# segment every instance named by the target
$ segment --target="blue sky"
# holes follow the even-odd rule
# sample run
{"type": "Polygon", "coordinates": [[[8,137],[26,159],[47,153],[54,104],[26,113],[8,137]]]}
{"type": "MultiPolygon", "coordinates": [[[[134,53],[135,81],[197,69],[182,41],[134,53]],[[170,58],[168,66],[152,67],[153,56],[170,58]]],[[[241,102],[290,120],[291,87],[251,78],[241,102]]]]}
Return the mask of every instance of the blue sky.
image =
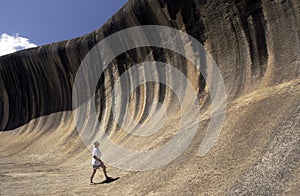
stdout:
{"type": "Polygon", "coordinates": [[[0,50],[11,44],[11,40],[17,41],[14,45],[16,49],[25,48],[25,46],[15,46],[17,42],[20,43],[20,37],[22,42],[21,44],[30,46],[30,44],[38,45],[42,45],[81,36],[97,29],[104,23],[128,1],[126,0],[0,0],[0,16],[1,20],[0,25],[0,50]]]}

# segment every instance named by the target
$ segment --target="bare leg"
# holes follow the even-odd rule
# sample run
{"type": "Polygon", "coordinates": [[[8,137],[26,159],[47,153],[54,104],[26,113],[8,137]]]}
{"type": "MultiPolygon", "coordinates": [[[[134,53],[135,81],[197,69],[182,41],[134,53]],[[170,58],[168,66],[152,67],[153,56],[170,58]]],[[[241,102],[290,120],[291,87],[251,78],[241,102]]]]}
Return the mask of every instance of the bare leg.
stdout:
{"type": "Polygon", "coordinates": [[[108,179],[111,178],[107,175],[106,166],[105,165],[102,165],[103,172],[107,180],[108,179]]]}
{"type": "Polygon", "coordinates": [[[90,179],[90,183],[92,184],[93,183],[93,179],[97,169],[93,169],[93,172],[90,179]]]}

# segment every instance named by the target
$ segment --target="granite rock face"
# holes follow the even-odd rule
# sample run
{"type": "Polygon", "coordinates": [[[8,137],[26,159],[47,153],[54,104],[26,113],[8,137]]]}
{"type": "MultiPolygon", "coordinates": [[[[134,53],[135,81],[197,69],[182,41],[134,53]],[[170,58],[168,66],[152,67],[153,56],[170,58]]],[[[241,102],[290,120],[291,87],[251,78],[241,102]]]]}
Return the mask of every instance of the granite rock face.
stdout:
{"type": "MultiPolygon", "coordinates": [[[[82,60],[89,50],[99,41],[111,34],[126,28],[141,25],[163,25],[179,29],[191,35],[206,46],[213,56],[220,68],[225,79],[228,93],[230,97],[235,97],[245,89],[247,85],[251,85],[257,81],[262,81],[266,85],[276,84],[286,80],[290,80],[299,76],[299,48],[300,20],[299,11],[300,3],[296,1],[223,1],[216,2],[208,1],[162,1],[131,1],[117,13],[100,29],[92,33],[79,38],[43,46],[38,48],[26,50],[2,57],[0,63],[1,97],[0,130],[9,130],[24,124],[37,117],[60,111],[71,110],[71,97],[72,83],[77,70],[82,60]]],[[[133,62],[141,61],[143,57],[137,57],[138,53],[144,56],[151,53],[152,49],[140,51],[131,51],[116,59],[119,67],[124,65],[129,66],[133,62]],[[129,54],[133,60],[123,59],[129,54]]],[[[155,51],[162,58],[164,51],[155,51]]],[[[153,54],[153,59],[157,58],[153,54]]]]}
{"type": "MultiPolygon", "coordinates": [[[[72,91],[74,79],[77,71],[86,54],[99,42],[108,36],[121,30],[136,26],[147,25],[160,25],[175,28],[187,33],[197,39],[214,58],[223,76],[228,97],[227,101],[229,106],[242,99],[245,94],[253,92],[262,92],[257,96],[260,101],[267,91],[262,89],[282,89],[285,84],[293,84],[290,90],[283,91],[287,94],[275,100],[273,105],[267,105],[272,102],[263,102],[259,105],[241,112],[249,119],[235,119],[241,123],[251,119],[267,129],[271,127],[274,132],[265,135],[258,132],[259,127],[253,127],[249,125],[246,135],[255,138],[251,133],[260,134],[268,143],[268,147],[263,147],[257,158],[258,162],[239,173],[244,175],[233,183],[224,185],[221,192],[231,194],[272,194],[281,193],[282,187],[287,184],[292,190],[296,190],[298,185],[292,183],[296,178],[293,172],[299,169],[299,99],[300,51],[300,2],[296,0],[224,0],[217,1],[196,0],[128,0],[130,1],[99,29],[91,33],[81,37],[14,53],[0,58],[0,131],[9,131],[21,126],[36,118],[59,112],[66,112],[72,110],[72,91]],[[263,119],[265,114],[272,116],[275,122],[259,121],[258,115],[263,119]],[[281,114],[280,122],[272,115],[282,110],[286,111],[281,114]],[[278,167],[271,168],[273,160],[277,160],[278,167]],[[293,98],[285,98],[293,92],[293,98]],[[288,179],[284,174],[294,176],[288,179]],[[290,107],[282,107],[285,103],[290,107]],[[262,172],[271,172],[266,175],[262,172]],[[261,106],[268,108],[264,110],[261,106]]],[[[187,76],[198,90],[198,95],[205,110],[209,104],[209,94],[206,89],[207,84],[202,75],[194,69],[184,57],[169,50],[152,47],[144,47],[127,51],[117,57],[110,66],[100,78],[97,90],[100,119],[104,116],[110,116],[109,103],[111,88],[116,80],[128,69],[136,64],[151,60],[165,62],[174,65],[187,76]]],[[[146,119],[148,107],[155,100],[169,103],[170,111],[172,108],[173,96],[166,96],[171,93],[163,85],[147,84],[146,90],[140,89],[133,99],[134,105],[133,110],[140,122],[146,119]]],[[[238,138],[246,143],[244,147],[256,150],[245,136],[231,136],[238,138]]],[[[107,133],[117,131],[116,127],[110,124],[111,120],[106,120],[107,133]]],[[[222,149],[215,161],[216,167],[218,161],[222,156],[222,149]]],[[[241,156],[230,154],[238,160],[241,156]]],[[[229,114],[228,123],[234,118],[229,114]]],[[[235,129],[239,123],[236,124],[228,129],[235,129]]],[[[245,107],[248,102],[245,98],[243,102],[245,107]]]]}

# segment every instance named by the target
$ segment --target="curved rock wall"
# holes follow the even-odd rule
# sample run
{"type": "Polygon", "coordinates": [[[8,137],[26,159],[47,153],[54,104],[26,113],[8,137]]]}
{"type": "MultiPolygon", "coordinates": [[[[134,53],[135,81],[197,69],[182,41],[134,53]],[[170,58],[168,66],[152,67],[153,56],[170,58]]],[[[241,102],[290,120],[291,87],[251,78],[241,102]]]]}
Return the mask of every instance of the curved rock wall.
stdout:
{"type": "MultiPolygon", "coordinates": [[[[197,0],[130,0],[127,4],[99,29],[87,35],[74,39],[17,52],[0,58],[0,166],[0,194],[32,194],[56,194],[74,193],[99,194],[99,188],[86,188],[86,170],[90,164],[89,153],[78,134],[80,128],[76,127],[72,105],[72,93],[77,72],[83,59],[94,46],[109,35],[129,27],[144,25],[161,25],[175,28],[192,35],[211,53],[222,73],[227,93],[227,106],[226,117],[222,131],[216,143],[205,156],[198,156],[209,122],[212,102],[210,98],[210,88],[212,77],[209,58],[200,58],[201,74],[192,63],[181,55],[170,50],[158,47],[142,47],[129,50],[119,55],[102,74],[95,89],[95,101],[100,122],[110,139],[131,151],[157,149],[171,139],[178,130],[182,114],[191,105],[190,94],[183,94],[185,107],[180,107],[180,97],[169,86],[152,82],[142,84],[131,93],[134,81],[145,79],[146,66],[139,67],[140,74],[129,74],[121,84],[118,96],[112,96],[114,86],[124,73],[137,64],[149,61],[158,61],[172,65],[182,72],[191,82],[197,94],[201,108],[201,115],[188,115],[185,130],[190,131],[192,126],[197,126],[198,130],[190,144],[177,158],[166,166],[147,172],[125,172],[109,165],[109,174],[119,174],[122,180],[117,181],[117,189],[106,186],[101,187],[101,194],[114,195],[146,195],[151,194],[176,195],[180,194],[187,195],[299,195],[299,180],[300,80],[299,50],[300,22],[300,2],[295,0],[221,0],[217,1],[197,0]],[[121,120],[126,117],[121,111],[129,112],[134,120],[145,126],[140,128],[151,133],[149,137],[138,137],[121,129],[114,120],[114,113],[121,120]],[[165,123],[158,132],[157,129],[163,119],[165,123]],[[119,110],[113,112],[113,104],[117,105],[119,110]],[[204,74],[208,74],[208,78],[204,81],[204,74]]],[[[92,126],[96,127],[94,120],[90,120],[91,100],[81,100],[89,103],[88,108],[81,113],[90,124],[84,123],[85,129],[95,131],[89,134],[87,140],[94,141],[97,129],[88,129],[92,126]]],[[[157,67],[150,72],[151,77],[160,77],[167,80],[175,77],[164,69],[157,67]]],[[[127,153],[116,157],[117,162],[130,166],[127,153]]],[[[187,55],[199,52],[188,44],[180,46],[187,55]]],[[[187,92],[185,83],[177,83],[176,89],[187,92]]],[[[130,131],[139,131],[132,124],[128,125],[130,131]]],[[[95,74],[90,72],[84,83],[89,84],[89,76],[95,74]]],[[[151,158],[143,156],[146,162],[153,163],[151,158]]],[[[108,52],[119,45],[106,48],[108,52]]],[[[163,153],[164,158],[173,153],[163,153]]],[[[136,35],[137,40],[144,35],[136,35]]],[[[175,39],[170,34],[170,41],[175,39]]]]}
{"type": "MultiPolygon", "coordinates": [[[[98,42],[110,34],[126,28],[141,25],[162,25],[176,28],[188,33],[205,45],[206,49],[213,55],[222,72],[230,99],[236,97],[248,87],[257,88],[261,85],[271,85],[299,77],[299,64],[300,4],[297,0],[277,1],[263,1],[259,0],[251,1],[235,1],[231,0],[213,1],[204,1],[188,0],[184,1],[152,0],[131,0],[100,29],[92,33],[82,37],[19,52],[1,57],[0,64],[0,120],[0,130],[9,130],[20,126],[35,118],[60,111],[71,110],[72,99],[71,94],[74,77],[80,63],[89,50],[98,42]]],[[[114,61],[120,74],[134,63],[142,62],[146,57],[155,60],[166,60],[181,65],[180,70],[187,69],[185,60],[162,49],[146,48],[133,50],[123,54],[114,61]]],[[[200,75],[196,83],[200,88],[199,92],[204,89],[205,83],[200,75]]],[[[105,80],[114,80],[112,77],[105,80]]]]}

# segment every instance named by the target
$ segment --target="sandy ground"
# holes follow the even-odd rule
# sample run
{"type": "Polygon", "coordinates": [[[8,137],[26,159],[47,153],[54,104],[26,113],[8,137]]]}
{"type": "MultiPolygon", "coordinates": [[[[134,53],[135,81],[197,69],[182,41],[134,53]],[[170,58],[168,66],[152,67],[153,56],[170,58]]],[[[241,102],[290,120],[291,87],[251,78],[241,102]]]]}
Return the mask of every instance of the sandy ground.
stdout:
{"type": "MultiPolygon", "coordinates": [[[[90,152],[83,144],[74,130],[74,123],[70,117],[70,112],[53,114],[33,121],[18,129],[0,134],[0,195],[141,195],[233,195],[258,194],[296,195],[300,189],[299,168],[300,108],[300,80],[281,84],[277,86],[260,89],[249,94],[245,94],[228,104],[226,119],[222,132],[218,141],[211,151],[205,157],[198,157],[199,144],[204,135],[202,131],[207,126],[208,120],[203,120],[199,126],[199,132],[187,150],[173,162],[155,170],[144,172],[130,172],[108,166],[108,173],[113,177],[120,177],[116,181],[106,184],[89,185],[89,179],[91,172],[91,157],[90,152]],[[43,123],[58,124],[47,129],[39,129],[43,123]]],[[[102,172],[97,172],[94,182],[101,182],[104,178],[102,172]]]]}

